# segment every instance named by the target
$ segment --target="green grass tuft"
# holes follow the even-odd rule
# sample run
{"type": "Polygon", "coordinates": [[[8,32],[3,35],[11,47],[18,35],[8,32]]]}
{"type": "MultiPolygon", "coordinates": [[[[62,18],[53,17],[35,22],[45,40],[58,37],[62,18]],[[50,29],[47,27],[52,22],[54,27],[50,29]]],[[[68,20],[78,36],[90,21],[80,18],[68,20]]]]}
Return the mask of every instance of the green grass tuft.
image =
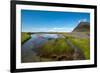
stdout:
{"type": "Polygon", "coordinates": [[[22,44],[27,41],[27,40],[31,38],[31,35],[27,34],[29,33],[23,32],[21,34],[21,42],[22,44]]]}
{"type": "Polygon", "coordinates": [[[73,50],[71,47],[69,47],[65,39],[63,38],[56,38],[58,39],[53,40],[55,39],[51,40],[50,40],[43,45],[40,49],[40,54],[44,56],[48,56],[52,55],[56,54],[54,55],[59,55],[64,54],[73,50]]]}
{"type": "Polygon", "coordinates": [[[69,38],[71,37],[68,38],[73,44],[74,45],[80,49],[81,51],[82,49],[83,54],[84,54],[86,59],[90,59],[90,42],[88,38],[83,38],[85,39],[81,38],[71,38],[73,37],[69,38]]]}

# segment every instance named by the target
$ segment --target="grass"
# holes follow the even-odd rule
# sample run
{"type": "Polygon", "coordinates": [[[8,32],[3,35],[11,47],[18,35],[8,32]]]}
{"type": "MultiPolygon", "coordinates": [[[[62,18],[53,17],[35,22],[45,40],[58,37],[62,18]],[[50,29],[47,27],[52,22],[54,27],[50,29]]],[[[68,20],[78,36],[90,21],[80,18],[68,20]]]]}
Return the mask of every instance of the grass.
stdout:
{"type": "Polygon", "coordinates": [[[62,35],[66,38],[58,38],[54,40],[55,39],[50,40],[46,43],[40,48],[40,54],[43,56],[47,56],[48,57],[54,55],[58,56],[57,55],[59,56],[62,55],[66,53],[70,53],[74,50],[67,44],[66,40],[69,39],[71,43],[75,46],[80,49],[85,57],[85,59],[90,59],[90,39],[88,38],[81,38],[72,36],[65,34],[62,35]]]}
{"type": "MultiPolygon", "coordinates": [[[[33,59],[35,59],[36,63],[38,61],[44,61],[42,62],[47,61],[51,61],[66,60],[74,60],[73,55],[75,53],[73,47],[69,45],[67,44],[69,44],[67,40],[68,40],[75,46],[77,47],[75,48],[79,48],[82,52],[82,56],[83,55],[86,57],[83,59],[90,59],[90,39],[88,38],[75,37],[74,35],[71,35],[67,33],[68,34],[65,33],[63,33],[59,35],[62,35],[66,38],[60,37],[61,38],[51,39],[53,38],[48,39],[48,41],[39,47],[35,49],[39,49],[38,50],[37,56],[33,56],[32,60],[33,59]]],[[[27,40],[31,38],[31,35],[25,32],[22,32],[21,36],[22,40],[21,38],[21,43],[23,43],[27,41],[27,40]]],[[[85,33],[83,34],[87,34],[89,33],[85,33]]],[[[80,52],[79,55],[81,55],[80,52]]],[[[77,58],[78,60],[78,55],[77,58]]]]}
{"type": "Polygon", "coordinates": [[[53,46],[55,46],[54,49],[55,53],[62,54],[63,53],[70,52],[72,48],[70,47],[69,46],[64,38],[60,38],[56,39],[55,45],[53,46]]]}
{"type": "Polygon", "coordinates": [[[21,42],[22,44],[26,42],[27,40],[31,38],[31,35],[27,34],[29,33],[23,32],[21,34],[21,42]]]}
{"type": "Polygon", "coordinates": [[[69,47],[64,38],[58,38],[56,39],[50,40],[46,43],[40,48],[40,55],[44,56],[45,57],[49,57],[53,55],[57,55],[55,56],[59,55],[58,56],[63,54],[67,54],[67,53],[72,51],[73,49],[70,47],[69,47]]]}
{"type": "Polygon", "coordinates": [[[71,37],[67,37],[67,39],[68,39],[77,47],[81,50],[82,50],[83,53],[85,57],[85,59],[90,59],[90,43],[89,38],[77,38],[71,37]]]}

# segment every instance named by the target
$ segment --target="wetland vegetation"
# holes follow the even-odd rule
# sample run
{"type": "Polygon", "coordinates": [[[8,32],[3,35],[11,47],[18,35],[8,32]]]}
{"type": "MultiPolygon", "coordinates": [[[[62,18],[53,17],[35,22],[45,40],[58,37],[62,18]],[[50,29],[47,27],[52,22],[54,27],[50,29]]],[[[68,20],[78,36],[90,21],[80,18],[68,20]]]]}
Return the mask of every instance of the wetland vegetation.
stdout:
{"type": "Polygon", "coordinates": [[[83,32],[84,33],[82,34],[82,31],[81,33],[77,33],[80,35],[77,35],[75,31],[75,33],[54,33],[56,34],[52,33],[53,34],[49,33],[51,34],[47,33],[49,34],[44,33],[30,34],[24,32],[24,34],[22,31],[22,42],[24,38],[24,40],[28,40],[27,39],[29,40],[23,44],[22,45],[22,62],[35,62],[54,61],[73,60],[86,60],[90,59],[90,48],[89,43],[90,45],[89,36],[87,35],[88,34],[83,32]],[[79,36],[83,35],[84,34],[85,37],[81,37],[79,36]],[[26,58],[25,52],[27,52],[27,56],[26,58]]]}

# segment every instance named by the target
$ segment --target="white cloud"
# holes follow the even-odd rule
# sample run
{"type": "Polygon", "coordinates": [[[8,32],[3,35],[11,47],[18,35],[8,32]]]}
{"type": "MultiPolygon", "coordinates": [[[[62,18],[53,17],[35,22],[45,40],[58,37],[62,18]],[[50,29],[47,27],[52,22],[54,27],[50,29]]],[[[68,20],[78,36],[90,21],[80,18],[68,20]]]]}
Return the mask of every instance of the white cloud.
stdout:
{"type": "Polygon", "coordinates": [[[56,30],[57,29],[65,29],[63,28],[52,28],[56,30]]]}
{"type": "Polygon", "coordinates": [[[85,19],[81,19],[77,22],[79,23],[82,22],[86,22],[88,20],[84,18],[85,19]]]}
{"type": "Polygon", "coordinates": [[[74,29],[72,28],[67,27],[69,28],[62,27],[60,28],[53,27],[55,28],[34,28],[28,29],[25,31],[30,32],[70,32],[74,29]]]}
{"type": "Polygon", "coordinates": [[[49,30],[47,31],[52,32],[70,32],[74,29],[72,28],[65,28],[61,27],[63,28],[52,28],[49,30]]]}

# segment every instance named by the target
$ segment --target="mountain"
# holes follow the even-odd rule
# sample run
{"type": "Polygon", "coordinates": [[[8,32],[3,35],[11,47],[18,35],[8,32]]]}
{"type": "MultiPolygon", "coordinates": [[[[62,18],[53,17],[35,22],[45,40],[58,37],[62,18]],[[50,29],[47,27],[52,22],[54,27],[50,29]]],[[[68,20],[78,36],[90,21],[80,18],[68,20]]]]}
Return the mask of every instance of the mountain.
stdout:
{"type": "Polygon", "coordinates": [[[90,23],[88,22],[80,22],[72,32],[89,32],[90,30],[90,23]]]}

